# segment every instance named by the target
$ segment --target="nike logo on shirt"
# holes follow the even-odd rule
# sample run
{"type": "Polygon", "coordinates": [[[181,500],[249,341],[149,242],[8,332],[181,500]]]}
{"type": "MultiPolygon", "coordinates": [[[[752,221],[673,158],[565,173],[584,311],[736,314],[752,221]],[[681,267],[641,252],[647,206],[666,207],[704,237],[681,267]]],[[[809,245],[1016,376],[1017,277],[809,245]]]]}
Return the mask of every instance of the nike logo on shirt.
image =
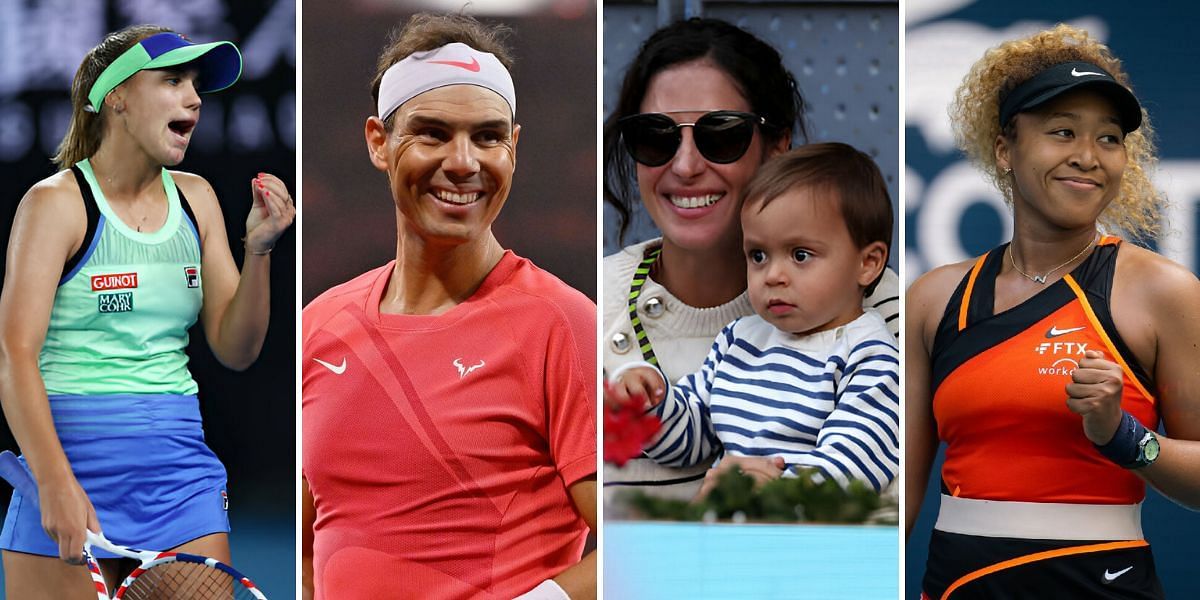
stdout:
{"type": "Polygon", "coordinates": [[[336,375],[340,375],[344,373],[347,367],[347,362],[345,357],[344,357],[339,365],[335,365],[317,358],[313,358],[314,361],[328,369],[336,375]]]}
{"type": "Polygon", "coordinates": [[[1070,333],[1082,330],[1086,327],[1083,326],[1065,329],[1058,329],[1057,326],[1052,326],[1052,328],[1046,333],[1045,338],[1053,338],[1070,333]]]}

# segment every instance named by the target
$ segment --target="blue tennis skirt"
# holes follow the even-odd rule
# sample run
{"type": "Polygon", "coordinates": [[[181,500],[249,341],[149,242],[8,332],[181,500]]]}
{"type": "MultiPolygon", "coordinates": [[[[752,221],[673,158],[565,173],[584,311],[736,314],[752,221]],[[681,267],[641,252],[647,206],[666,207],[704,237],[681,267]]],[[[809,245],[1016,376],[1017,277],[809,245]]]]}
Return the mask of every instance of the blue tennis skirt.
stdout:
{"type": "MultiPolygon", "coordinates": [[[[225,468],[204,442],[198,401],[195,395],[109,395],[101,396],[50,396],[50,405],[59,438],[77,480],[92,502],[105,536],[116,544],[151,550],[167,550],[208,534],[229,532],[225,468]]],[[[59,556],[57,544],[43,531],[39,505],[14,491],[0,537],[0,549],[39,555],[59,556]]],[[[101,559],[116,556],[97,549],[94,554],[101,559]]]]}

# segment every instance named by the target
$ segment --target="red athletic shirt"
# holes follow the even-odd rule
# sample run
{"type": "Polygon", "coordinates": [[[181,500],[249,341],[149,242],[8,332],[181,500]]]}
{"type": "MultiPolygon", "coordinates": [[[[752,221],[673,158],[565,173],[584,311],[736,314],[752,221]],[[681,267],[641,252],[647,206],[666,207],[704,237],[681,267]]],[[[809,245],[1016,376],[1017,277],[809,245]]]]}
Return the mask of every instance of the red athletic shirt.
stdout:
{"type": "Polygon", "coordinates": [[[379,303],[394,267],[394,262],[332,289],[313,301],[303,312],[303,471],[315,501],[314,577],[317,599],[398,598],[511,598],[556,575],[580,559],[587,530],[568,493],[568,486],[596,473],[595,305],[586,297],[524,259],[508,251],[471,298],[438,316],[380,314],[379,303]]]}

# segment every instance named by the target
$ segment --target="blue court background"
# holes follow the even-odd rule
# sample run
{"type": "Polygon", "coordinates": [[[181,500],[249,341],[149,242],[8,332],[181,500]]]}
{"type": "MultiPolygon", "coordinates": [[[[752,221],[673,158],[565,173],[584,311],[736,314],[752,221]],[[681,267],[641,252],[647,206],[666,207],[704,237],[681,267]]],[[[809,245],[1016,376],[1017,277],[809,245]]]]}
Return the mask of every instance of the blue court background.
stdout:
{"type": "Polygon", "coordinates": [[[898,570],[895,526],[871,526],[665,523],[607,521],[604,526],[605,546],[605,597],[614,599],[651,598],[656,599],[725,600],[735,598],[829,600],[894,600],[898,593],[898,570]]]}
{"type": "MultiPolygon", "coordinates": [[[[1159,2],[1125,3],[1066,0],[1050,3],[1025,0],[980,3],[961,0],[912,0],[905,4],[906,100],[905,218],[907,234],[904,277],[910,282],[929,268],[981,254],[1011,237],[1011,217],[1000,197],[953,147],[946,109],[954,90],[971,65],[989,47],[1063,21],[1085,28],[1109,45],[1131,76],[1134,90],[1147,110],[1157,132],[1160,166],[1156,181],[1171,202],[1157,250],[1194,271],[1200,270],[1197,207],[1200,203],[1200,144],[1196,137],[1196,107],[1200,105],[1199,48],[1193,42],[1197,17],[1193,6],[1185,3],[1159,2]]],[[[1143,511],[1144,530],[1153,551],[1168,598],[1200,598],[1200,580],[1195,571],[1196,540],[1200,538],[1200,515],[1186,510],[1150,490],[1143,511]]],[[[905,598],[916,598],[927,554],[929,533],[936,514],[937,485],[934,477],[907,547],[905,598]]],[[[941,454],[931,473],[940,473],[941,454]]]]}

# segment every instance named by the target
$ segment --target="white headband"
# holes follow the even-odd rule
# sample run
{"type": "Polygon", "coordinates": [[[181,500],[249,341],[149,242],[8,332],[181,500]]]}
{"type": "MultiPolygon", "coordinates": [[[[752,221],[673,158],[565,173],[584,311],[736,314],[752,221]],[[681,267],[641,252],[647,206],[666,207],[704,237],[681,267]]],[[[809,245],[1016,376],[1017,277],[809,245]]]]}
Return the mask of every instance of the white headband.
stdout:
{"type": "Polygon", "coordinates": [[[511,76],[508,71],[493,54],[478,51],[465,44],[456,42],[428,51],[414,53],[389,67],[381,81],[377,107],[379,118],[385,120],[401,105],[419,94],[433,89],[456,84],[476,85],[496,92],[507,102],[515,117],[515,91],[511,76]]]}

